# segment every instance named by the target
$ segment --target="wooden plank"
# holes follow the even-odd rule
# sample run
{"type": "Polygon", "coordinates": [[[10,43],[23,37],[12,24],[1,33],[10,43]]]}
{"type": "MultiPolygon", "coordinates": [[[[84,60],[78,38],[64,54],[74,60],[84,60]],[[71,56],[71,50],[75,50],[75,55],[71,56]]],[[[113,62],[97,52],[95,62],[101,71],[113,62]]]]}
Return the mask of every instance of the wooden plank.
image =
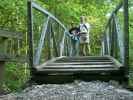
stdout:
{"type": "Polygon", "coordinates": [[[111,61],[109,57],[104,58],[103,56],[103,58],[99,57],[100,58],[96,57],[85,57],[87,56],[83,57],[67,57],[63,56],[65,57],[61,56],[63,57],[58,57],[50,61],[51,62],[64,62],[62,61],[67,62],[83,62],[81,61],[86,62],[94,61],[94,62],[98,61],[103,62],[101,61],[106,62],[107,62],[111,61]]]}
{"type": "Polygon", "coordinates": [[[74,62],[110,62],[112,60],[98,60],[90,59],[88,60],[58,60],[54,62],[59,63],[65,62],[63,63],[74,62]]]}
{"type": "Polygon", "coordinates": [[[84,62],[89,61],[110,61],[110,59],[60,59],[54,62],[61,62],[62,61],[67,62],[71,61],[69,62],[75,62],[73,61],[77,62],[84,61],[84,62]]]}
{"type": "MultiPolygon", "coordinates": [[[[64,58],[62,55],[61,57],[51,58],[53,59],[49,60],[42,65],[45,65],[49,63],[54,62],[59,59],[64,58]]],[[[37,65],[36,68],[41,68],[41,66],[37,65]]]]}
{"type": "Polygon", "coordinates": [[[111,60],[106,56],[102,56],[104,57],[100,56],[80,56],[68,57],[64,56],[63,58],[57,60],[111,60]]]}
{"type": "Polygon", "coordinates": [[[60,72],[58,73],[63,72],[82,72],[80,73],[85,72],[93,72],[97,73],[99,71],[105,72],[108,71],[112,72],[113,71],[117,71],[120,69],[116,68],[98,68],[100,69],[96,68],[91,69],[87,68],[89,69],[85,69],[81,68],[83,69],[37,69],[38,73],[39,72],[51,73],[49,72],[55,73],[60,72]]]}
{"type": "Polygon", "coordinates": [[[109,55],[109,59],[112,60],[112,61],[115,65],[117,67],[123,67],[123,66],[119,61],[114,58],[110,56],[109,55]]]}
{"type": "Polygon", "coordinates": [[[13,38],[22,39],[22,33],[12,32],[5,30],[0,30],[0,37],[13,38]]]}
{"type": "Polygon", "coordinates": [[[97,65],[101,64],[99,65],[104,64],[113,64],[113,62],[66,62],[68,63],[64,62],[59,62],[61,63],[52,62],[54,63],[50,63],[46,65],[95,65],[93,64],[97,65]]]}
{"type": "Polygon", "coordinates": [[[61,63],[65,62],[63,63],[74,62],[95,62],[93,63],[98,62],[100,62],[98,61],[103,62],[111,62],[111,59],[110,61],[108,60],[72,60],[70,61],[55,61],[55,63],[61,63]]]}
{"type": "Polygon", "coordinates": [[[45,65],[40,65],[40,68],[48,69],[46,68],[50,69],[55,68],[56,69],[60,69],[60,68],[64,69],[75,68],[82,68],[80,69],[85,68],[105,68],[110,67],[111,67],[111,68],[116,66],[114,65],[64,65],[58,66],[60,65],[55,66],[57,65],[49,66],[47,65],[43,66],[45,65]]]}

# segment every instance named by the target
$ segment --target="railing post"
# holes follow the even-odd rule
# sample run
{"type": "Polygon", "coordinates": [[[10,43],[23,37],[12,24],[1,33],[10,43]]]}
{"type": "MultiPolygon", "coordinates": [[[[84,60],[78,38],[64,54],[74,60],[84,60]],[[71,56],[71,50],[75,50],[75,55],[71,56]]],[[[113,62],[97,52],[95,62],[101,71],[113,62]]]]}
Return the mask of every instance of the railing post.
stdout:
{"type": "Polygon", "coordinates": [[[29,56],[28,54],[29,58],[29,65],[31,69],[31,72],[35,71],[34,70],[33,57],[33,22],[32,9],[32,2],[29,0],[27,6],[28,4],[28,10],[27,8],[28,12],[27,16],[28,14],[28,20],[27,18],[28,24],[28,35],[27,33],[28,41],[29,48],[28,52],[29,56]]]}
{"type": "MultiPolygon", "coordinates": [[[[117,30],[118,26],[117,28],[115,18],[116,17],[114,13],[113,22],[113,30],[112,28],[113,32],[113,35],[112,33],[113,37],[113,55],[112,56],[117,59],[118,59],[118,55],[117,48],[119,47],[117,47],[119,43],[118,40],[119,42],[118,37],[117,33],[118,34],[117,30]]],[[[120,51],[121,51],[121,50],[120,49],[120,51]]]]}
{"type": "Polygon", "coordinates": [[[59,53],[58,55],[58,50],[56,41],[55,34],[53,29],[53,25],[51,23],[50,31],[51,29],[51,35],[53,39],[53,45],[55,52],[55,56],[58,57],[59,53]]]}
{"type": "Polygon", "coordinates": [[[114,54],[114,39],[115,41],[114,37],[115,39],[114,35],[115,33],[114,28],[115,30],[114,25],[114,18],[111,22],[110,28],[112,29],[110,29],[111,35],[111,55],[113,58],[114,54]]]}
{"type": "Polygon", "coordinates": [[[48,36],[47,34],[48,40],[47,39],[48,44],[48,59],[51,59],[51,33],[50,26],[51,28],[51,23],[49,23],[48,32],[48,36]]]}
{"type": "Polygon", "coordinates": [[[104,47],[105,49],[104,45],[105,47],[104,42],[103,40],[101,43],[102,48],[101,49],[101,56],[104,56],[105,52],[104,47]]]}
{"type": "MultiPolygon", "coordinates": [[[[119,54],[119,55],[117,54],[116,54],[118,57],[120,55],[120,60],[123,65],[124,63],[124,42],[123,37],[124,39],[123,33],[121,29],[119,21],[117,17],[115,15],[115,20],[114,18],[115,22],[116,34],[117,40],[116,41],[120,51],[119,54]]],[[[117,53],[119,52],[115,52],[117,53]]]]}
{"type": "Polygon", "coordinates": [[[105,33],[106,37],[104,37],[104,42],[105,47],[104,50],[105,48],[104,52],[105,50],[105,55],[108,55],[108,48],[107,37],[107,33],[106,35],[105,33]]]}
{"type": "Polygon", "coordinates": [[[124,63],[125,69],[126,73],[125,71],[126,77],[128,75],[129,65],[129,21],[128,23],[129,19],[128,6],[128,0],[123,0],[124,6],[124,63]]]}
{"type": "Polygon", "coordinates": [[[65,37],[66,35],[65,30],[60,44],[60,56],[63,56],[64,51],[63,53],[64,47],[65,37]]]}
{"type": "Polygon", "coordinates": [[[110,42],[109,33],[109,29],[106,33],[107,38],[106,36],[107,48],[107,55],[110,55],[110,42]]]}

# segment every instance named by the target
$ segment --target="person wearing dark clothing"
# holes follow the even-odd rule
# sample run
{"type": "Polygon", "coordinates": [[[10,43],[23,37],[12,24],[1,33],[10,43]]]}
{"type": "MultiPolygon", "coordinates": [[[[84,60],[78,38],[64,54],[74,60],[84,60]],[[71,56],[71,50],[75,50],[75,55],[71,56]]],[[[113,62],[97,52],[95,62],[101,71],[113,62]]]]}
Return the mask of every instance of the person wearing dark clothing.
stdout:
{"type": "Polygon", "coordinates": [[[78,51],[79,39],[79,35],[80,29],[78,27],[74,27],[70,29],[69,32],[71,36],[72,47],[70,48],[72,48],[71,51],[71,55],[73,56],[77,56],[78,54],[79,49],[78,51]]]}

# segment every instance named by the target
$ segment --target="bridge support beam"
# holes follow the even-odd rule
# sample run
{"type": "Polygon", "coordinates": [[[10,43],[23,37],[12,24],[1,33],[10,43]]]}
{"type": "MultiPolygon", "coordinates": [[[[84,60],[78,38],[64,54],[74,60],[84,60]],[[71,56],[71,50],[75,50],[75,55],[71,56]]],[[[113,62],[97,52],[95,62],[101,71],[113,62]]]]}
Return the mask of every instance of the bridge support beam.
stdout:
{"type": "Polygon", "coordinates": [[[128,5],[128,0],[123,0],[124,6],[124,59],[125,73],[127,79],[128,79],[129,69],[129,18],[128,5]]]}
{"type": "Polygon", "coordinates": [[[29,64],[31,72],[31,77],[32,75],[35,71],[36,71],[34,67],[33,60],[34,60],[33,55],[33,18],[32,14],[33,16],[32,7],[32,2],[30,1],[29,0],[27,5],[28,7],[27,12],[28,12],[27,16],[28,14],[28,20],[27,18],[28,24],[28,34],[27,35],[29,43],[28,41],[29,48],[28,51],[29,56],[28,54],[29,58],[29,64]]]}

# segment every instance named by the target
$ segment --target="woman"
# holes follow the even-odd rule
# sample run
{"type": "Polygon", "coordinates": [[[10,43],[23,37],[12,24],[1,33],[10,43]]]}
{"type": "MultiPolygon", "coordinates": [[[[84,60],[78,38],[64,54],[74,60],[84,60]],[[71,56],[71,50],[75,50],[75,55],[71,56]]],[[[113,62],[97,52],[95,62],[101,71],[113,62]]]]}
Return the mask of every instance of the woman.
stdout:
{"type": "Polygon", "coordinates": [[[80,19],[80,23],[79,27],[80,31],[79,33],[80,37],[80,55],[85,56],[89,56],[90,54],[89,55],[90,51],[89,41],[90,42],[89,36],[90,28],[90,24],[86,22],[86,20],[85,16],[81,16],[80,19]]]}

